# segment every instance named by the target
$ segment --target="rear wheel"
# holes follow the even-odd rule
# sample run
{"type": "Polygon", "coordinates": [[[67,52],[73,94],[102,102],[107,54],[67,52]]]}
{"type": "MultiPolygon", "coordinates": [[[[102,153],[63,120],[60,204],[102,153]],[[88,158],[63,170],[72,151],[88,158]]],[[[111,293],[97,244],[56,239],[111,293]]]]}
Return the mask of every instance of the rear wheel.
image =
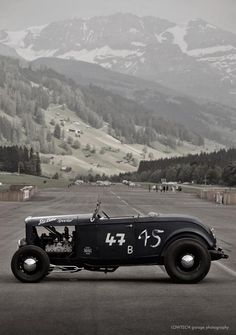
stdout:
{"type": "Polygon", "coordinates": [[[37,282],[41,280],[46,276],[49,271],[50,263],[49,258],[46,252],[40,248],[36,246],[28,245],[29,246],[24,246],[18,249],[13,256],[11,263],[11,268],[14,275],[17,279],[23,282],[31,283],[33,282],[37,282]]]}
{"type": "Polygon", "coordinates": [[[206,276],[209,271],[211,263],[211,260],[209,252],[207,248],[204,244],[197,240],[189,238],[182,238],[175,241],[167,248],[164,259],[164,264],[167,272],[170,277],[175,281],[185,283],[195,283],[200,281],[206,276]]]}

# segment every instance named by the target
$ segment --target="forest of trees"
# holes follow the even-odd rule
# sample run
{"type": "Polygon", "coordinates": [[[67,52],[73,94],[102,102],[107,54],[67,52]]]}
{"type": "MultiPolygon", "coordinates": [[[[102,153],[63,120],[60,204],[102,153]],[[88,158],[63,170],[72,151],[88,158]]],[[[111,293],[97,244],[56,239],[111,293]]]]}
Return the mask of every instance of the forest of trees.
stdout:
{"type": "Polygon", "coordinates": [[[119,176],[115,176],[111,179],[118,181],[119,180],[126,179],[134,181],[145,181],[159,183],[162,179],[166,179],[167,181],[186,182],[192,182],[201,184],[205,183],[210,184],[215,184],[231,186],[236,186],[236,149],[227,149],[229,150],[222,149],[222,150],[208,154],[204,153],[193,155],[155,160],[151,161],[141,161],[138,168],[137,172],[133,173],[120,174],[119,176]]]}
{"type": "Polygon", "coordinates": [[[34,70],[31,65],[25,66],[21,66],[20,61],[0,56],[0,108],[6,115],[0,113],[0,144],[5,145],[17,144],[26,145],[31,145],[35,151],[46,153],[55,153],[56,139],[58,139],[58,129],[56,129],[55,136],[51,136],[50,129],[45,120],[45,114],[50,104],[57,104],[65,106],[76,113],[81,119],[95,128],[99,128],[103,126],[105,121],[108,125],[108,130],[111,135],[119,139],[123,142],[130,143],[150,144],[156,140],[173,148],[185,141],[191,142],[197,145],[201,145],[205,142],[202,137],[173,122],[168,121],[155,115],[155,113],[132,101],[94,86],[85,87],[79,86],[72,81],[50,69],[44,68],[34,70]]]}
{"type": "Polygon", "coordinates": [[[0,171],[17,172],[27,174],[41,176],[41,171],[40,158],[38,153],[34,153],[33,148],[29,149],[26,147],[11,146],[9,147],[0,147],[0,171]]]}
{"type": "Polygon", "coordinates": [[[184,126],[174,122],[168,121],[161,117],[156,115],[153,111],[147,109],[131,100],[126,99],[116,94],[107,91],[97,86],[89,85],[89,87],[81,88],[87,106],[98,114],[109,126],[109,131],[111,135],[129,143],[137,143],[149,145],[153,142],[157,140],[175,149],[179,141],[187,141],[197,145],[204,145],[204,139],[199,135],[188,130],[184,126]]]}

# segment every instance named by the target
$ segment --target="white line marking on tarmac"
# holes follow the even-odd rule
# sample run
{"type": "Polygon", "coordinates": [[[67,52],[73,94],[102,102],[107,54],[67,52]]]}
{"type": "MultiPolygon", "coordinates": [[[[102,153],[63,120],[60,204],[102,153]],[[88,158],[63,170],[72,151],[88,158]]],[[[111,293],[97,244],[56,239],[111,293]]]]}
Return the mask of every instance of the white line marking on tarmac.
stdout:
{"type": "Polygon", "coordinates": [[[131,206],[130,205],[130,204],[123,199],[121,199],[121,197],[116,194],[116,193],[112,191],[110,192],[114,195],[122,202],[127,206],[131,208],[132,210],[136,212],[140,215],[144,215],[145,214],[135,208],[131,206]]]}
{"type": "Polygon", "coordinates": [[[223,270],[233,276],[236,277],[236,271],[233,270],[229,268],[221,263],[217,261],[213,263],[223,270]]]}
{"type": "Polygon", "coordinates": [[[132,209],[138,213],[140,215],[144,215],[142,212],[133,207],[131,207],[128,203],[129,208],[130,206],[131,208],[132,209]]]}
{"type": "Polygon", "coordinates": [[[122,202],[136,212],[140,215],[144,215],[144,214],[135,208],[129,205],[129,203],[122,199],[121,200],[122,202]]]}

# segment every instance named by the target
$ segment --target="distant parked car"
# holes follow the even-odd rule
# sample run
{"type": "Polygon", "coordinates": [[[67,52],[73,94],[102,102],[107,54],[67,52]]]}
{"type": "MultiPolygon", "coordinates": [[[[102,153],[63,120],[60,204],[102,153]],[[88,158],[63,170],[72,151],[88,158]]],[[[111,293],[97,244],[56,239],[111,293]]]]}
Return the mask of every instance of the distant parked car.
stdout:
{"type": "Polygon", "coordinates": [[[111,186],[112,185],[110,181],[104,180],[106,181],[98,180],[97,180],[96,184],[99,186],[106,186],[104,187],[111,186]]]}
{"type": "Polygon", "coordinates": [[[133,182],[129,182],[129,187],[135,187],[137,185],[133,182]]]}
{"type": "Polygon", "coordinates": [[[84,181],[80,179],[78,179],[74,181],[75,186],[76,185],[79,185],[84,183],[84,181]]]}

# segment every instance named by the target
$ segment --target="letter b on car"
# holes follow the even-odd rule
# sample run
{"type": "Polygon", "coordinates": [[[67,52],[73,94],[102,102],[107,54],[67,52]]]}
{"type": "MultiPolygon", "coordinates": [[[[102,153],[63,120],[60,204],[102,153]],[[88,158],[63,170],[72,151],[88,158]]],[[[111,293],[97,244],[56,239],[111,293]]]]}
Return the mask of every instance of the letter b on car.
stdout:
{"type": "Polygon", "coordinates": [[[128,247],[127,245],[127,254],[133,254],[133,246],[129,245],[128,247]]]}

